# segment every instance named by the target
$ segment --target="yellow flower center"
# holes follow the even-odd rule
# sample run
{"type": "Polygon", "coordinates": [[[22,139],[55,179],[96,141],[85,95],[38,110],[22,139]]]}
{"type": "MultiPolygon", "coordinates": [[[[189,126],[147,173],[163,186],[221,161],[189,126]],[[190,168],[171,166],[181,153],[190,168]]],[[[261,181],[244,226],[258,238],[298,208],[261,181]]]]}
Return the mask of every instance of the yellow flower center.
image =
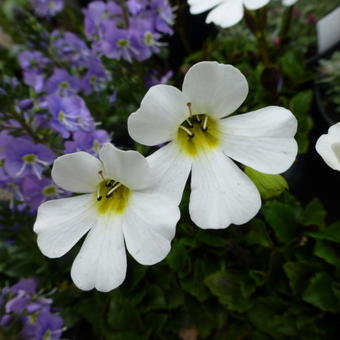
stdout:
{"type": "Polygon", "coordinates": [[[199,114],[197,115],[193,115],[191,116],[181,124],[177,132],[176,141],[182,152],[189,156],[193,157],[197,156],[200,152],[209,150],[214,149],[220,144],[220,136],[221,134],[218,125],[218,121],[205,114],[199,114]]]}
{"type": "Polygon", "coordinates": [[[128,204],[131,193],[130,189],[120,183],[113,180],[108,179],[104,179],[98,186],[96,195],[95,199],[97,200],[97,209],[100,214],[114,214],[119,215],[123,214],[128,204]]]}

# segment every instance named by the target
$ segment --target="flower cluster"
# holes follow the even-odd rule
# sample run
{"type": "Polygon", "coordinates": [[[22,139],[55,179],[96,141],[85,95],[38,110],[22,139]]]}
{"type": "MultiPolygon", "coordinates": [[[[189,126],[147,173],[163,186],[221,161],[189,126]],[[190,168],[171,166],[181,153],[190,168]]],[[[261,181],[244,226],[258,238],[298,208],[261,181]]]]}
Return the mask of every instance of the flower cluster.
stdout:
{"type": "Polygon", "coordinates": [[[92,42],[93,49],[99,53],[109,58],[118,59],[123,59],[129,62],[133,60],[142,61],[147,59],[153,54],[159,52],[159,49],[162,44],[160,41],[162,34],[172,34],[171,26],[173,23],[174,15],[170,6],[167,0],[129,0],[120,2],[109,1],[106,3],[102,1],[94,1],[84,10],[85,18],[85,31],[86,35],[92,42]]]}
{"type": "Polygon", "coordinates": [[[37,293],[37,282],[33,279],[21,279],[18,283],[10,287],[3,288],[0,292],[0,326],[7,330],[15,331],[18,327],[20,330],[20,337],[29,340],[40,340],[45,339],[56,340],[60,338],[62,334],[64,325],[62,318],[55,313],[52,308],[52,300],[43,297],[37,293]]]}
{"type": "Polygon", "coordinates": [[[64,5],[64,4],[63,0],[30,0],[32,6],[36,14],[41,17],[51,17],[55,15],[63,9],[64,5]]]}

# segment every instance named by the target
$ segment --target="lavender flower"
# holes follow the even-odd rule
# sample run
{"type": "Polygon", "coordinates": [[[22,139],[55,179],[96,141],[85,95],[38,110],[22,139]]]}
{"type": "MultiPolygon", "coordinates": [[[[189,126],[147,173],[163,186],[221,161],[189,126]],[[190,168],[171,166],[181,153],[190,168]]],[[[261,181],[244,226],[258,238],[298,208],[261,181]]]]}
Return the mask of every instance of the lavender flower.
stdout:
{"type": "Polygon", "coordinates": [[[73,137],[73,141],[65,141],[65,153],[71,153],[79,151],[85,151],[93,155],[97,155],[99,150],[103,144],[110,142],[110,138],[108,134],[105,130],[97,130],[90,132],[84,132],[80,131],[74,133],[73,137]]]}
{"type": "Polygon", "coordinates": [[[89,131],[93,128],[94,124],[93,118],[87,108],[85,103],[82,98],[78,96],[64,97],[60,97],[57,95],[50,95],[47,100],[49,109],[52,115],[50,125],[52,129],[60,133],[63,138],[67,138],[70,137],[71,133],[80,130],[85,131],[89,131]]]}
{"type": "Polygon", "coordinates": [[[67,96],[78,93],[81,89],[82,85],[80,80],[76,77],[72,76],[64,69],[56,68],[53,73],[51,77],[46,81],[45,91],[49,94],[57,93],[61,96],[67,96]]]}
{"type": "Polygon", "coordinates": [[[85,18],[85,33],[89,39],[93,41],[92,47],[98,53],[113,59],[123,59],[129,62],[133,60],[142,61],[149,58],[152,54],[159,53],[161,44],[158,40],[162,37],[161,33],[171,34],[172,30],[170,26],[173,22],[174,17],[172,9],[169,4],[168,0],[128,0],[125,7],[121,8],[115,3],[111,1],[105,3],[101,1],[95,1],[89,4],[88,8],[84,10],[85,18]]]}
{"type": "Polygon", "coordinates": [[[64,4],[63,0],[30,0],[34,10],[38,16],[43,17],[48,17],[56,15],[59,12],[63,10],[64,4]]]}
{"type": "Polygon", "coordinates": [[[24,178],[22,185],[22,192],[25,200],[25,204],[36,211],[40,204],[48,200],[60,197],[60,189],[58,189],[50,179],[46,178],[42,178],[40,179],[33,175],[29,175],[24,178]]]}
{"type": "Polygon", "coordinates": [[[158,71],[153,70],[148,76],[145,82],[147,87],[149,88],[156,85],[163,84],[167,84],[170,79],[172,78],[173,74],[173,73],[171,70],[162,75],[160,75],[158,71]]]}
{"type": "MultiPolygon", "coordinates": [[[[53,301],[37,294],[37,281],[34,279],[23,279],[11,287],[7,287],[0,290],[0,309],[1,313],[0,318],[0,325],[9,331],[13,329],[12,323],[19,321],[22,325],[22,328],[20,338],[31,340],[41,340],[45,339],[56,340],[61,337],[63,330],[64,323],[62,319],[51,310],[51,305],[53,301]]],[[[20,334],[12,334],[18,336],[20,334]]]]}
{"type": "Polygon", "coordinates": [[[8,145],[5,152],[5,158],[4,167],[8,175],[14,178],[23,177],[29,174],[33,174],[39,178],[41,178],[42,171],[48,166],[52,163],[55,158],[55,154],[46,146],[41,144],[36,144],[32,142],[29,138],[24,137],[14,138],[13,142],[8,145]]]}

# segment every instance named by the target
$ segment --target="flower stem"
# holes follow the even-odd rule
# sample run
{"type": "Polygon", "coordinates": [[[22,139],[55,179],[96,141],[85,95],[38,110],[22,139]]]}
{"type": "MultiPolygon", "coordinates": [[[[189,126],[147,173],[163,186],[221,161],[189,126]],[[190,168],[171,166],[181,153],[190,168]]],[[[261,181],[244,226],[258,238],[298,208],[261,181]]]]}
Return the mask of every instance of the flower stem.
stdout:
{"type": "Polygon", "coordinates": [[[267,12],[265,7],[255,11],[251,11],[247,10],[245,12],[245,20],[248,27],[255,37],[257,41],[260,54],[261,58],[263,62],[266,66],[270,65],[269,51],[266,33],[267,19],[267,12]]]}
{"type": "Polygon", "coordinates": [[[282,18],[281,26],[279,36],[281,46],[282,45],[284,45],[287,41],[289,37],[289,33],[292,21],[293,14],[294,10],[294,6],[291,6],[286,9],[284,14],[282,18]]]}

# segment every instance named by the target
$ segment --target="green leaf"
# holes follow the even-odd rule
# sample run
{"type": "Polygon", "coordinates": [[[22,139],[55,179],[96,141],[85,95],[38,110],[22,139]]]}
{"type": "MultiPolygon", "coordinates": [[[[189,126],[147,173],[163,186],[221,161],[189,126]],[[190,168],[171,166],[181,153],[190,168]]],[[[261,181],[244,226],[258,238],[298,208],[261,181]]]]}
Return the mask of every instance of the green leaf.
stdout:
{"type": "Polygon", "coordinates": [[[263,207],[262,209],[265,219],[274,231],[278,239],[286,243],[294,241],[297,237],[297,217],[298,211],[293,206],[289,205],[276,201],[268,201],[263,207]]]}
{"type": "Polygon", "coordinates": [[[294,115],[298,116],[302,116],[308,114],[310,110],[312,104],[313,98],[313,94],[312,90],[307,90],[302,92],[301,92],[296,95],[291,99],[290,104],[290,108],[294,115]]]}
{"type": "Polygon", "coordinates": [[[273,244],[267,231],[265,223],[262,220],[258,219],[253,219],[249,224],[249,226],[247,230],[246,239],[247,243],[250,245],[260,245],[264,247],[268,248],[272,247],[273,244]]]}
{"type": "Polygon", "coordinates": [[[286,180],[280,175],[275,175],[265,174],[257,171],[247,166],[244,171],[252,181],[253,181],[260,193],[262,198],[265,200],[276,197],[282,194],[286,190],[288,190],[288,184],[286,180]]]}
{"type": "Polygon", "coordinates": [[[340,267],[340,256],[334,247],[332,243],[327,241],[321,240],[316,240],[316,242],[314,250],[314,254],[319,257],[326,261],[326,262],[340,267]]]}
{"type": "Polygon", "coordinates": [[[302,294],[309,282],[310,277],[315,273],[315,271],[319,269],[319,266],[311,263],[305,262],[286,262],[283,268],[289,280],[289,284],[293,292],[294,296],[298,297],[302,294]]]}
{"type": "Polygon", "coordinates": [[[332,241],[333,242],[340,243],[340,221],[337,222],[327,227],[321,231],[315,232],[305,232],[305,234],[312,237],[316,239],[332,241]]]}
{"type": "Polygon", "coordinates": [[[207,267],[204,262],[200,260],[196,260],[194,264],[193,271],[193,277],[189,276],[185,278],[180,281],[181,287],[187,292],[197,298],[201,302],[205,301],[210,295],[209,291],[204,284],[204,278],[208,275],[207,271],[207,267]]]}
{"type": "Polygon", "coordinates": [[[320,227],[324,227],[325,223],[326,211],[324,207],[318,199],[313,199],[305,208],[299,219],[302,224],[305,225],[315,225],[320,227]]]}
{"type": "Polygon", "coordinates": [[[190,269],[190,263],[191,261],[189,257],[185,248],[183,247],[181,243],[177,241],[173,245],[171,251],[167,257],[166,260],[169,266],[173,271],[178,273],[179,277],[183,277],[188,274],[188,273],[190,269]]]}
{"type": "Polygon", "coordinates": [[[231,271],[227,272],[217,272],[208,276],[204,281],[214,295],[218,297],[220,302],[227,305],[229,309],[241,312],[245,311],[251,307],[251,302],[249,298],[255,291],[257,287],[263,284],[264,280],[260,279],[260,274],[257,272],[253,272],[252,274],[232,272],[231,271]]]}
{"type": "Polygon", "coordinates": [[[142,303],[142,307],[145,312],[163,309],[166,309],[167,307],[166,299],[162,290],[159,286],[154,285],[150,285],[146,290],[146,294],[145,295],[142,303]]]}
{"type": "Polygon", "coordinates": [[[197,230],[196,235],[197,240],[201,243],[213,247],[217,248],[224,247],[226,246],[226,242],[221,236],[215,235],[214,235],[210,229],[209,231],[203,230],[197,230]]]}
{"type": "Polygon", "coordinates": [[[332,285],[333,283],[331,278],[328,273],[324,272],[320,272],[315,275],[311,280],[303,295],[303,300],[315,306],[324,311],[329,312],[333,312],[333,313],[337,312],[339,303],[332,289],[332,285]]]}

